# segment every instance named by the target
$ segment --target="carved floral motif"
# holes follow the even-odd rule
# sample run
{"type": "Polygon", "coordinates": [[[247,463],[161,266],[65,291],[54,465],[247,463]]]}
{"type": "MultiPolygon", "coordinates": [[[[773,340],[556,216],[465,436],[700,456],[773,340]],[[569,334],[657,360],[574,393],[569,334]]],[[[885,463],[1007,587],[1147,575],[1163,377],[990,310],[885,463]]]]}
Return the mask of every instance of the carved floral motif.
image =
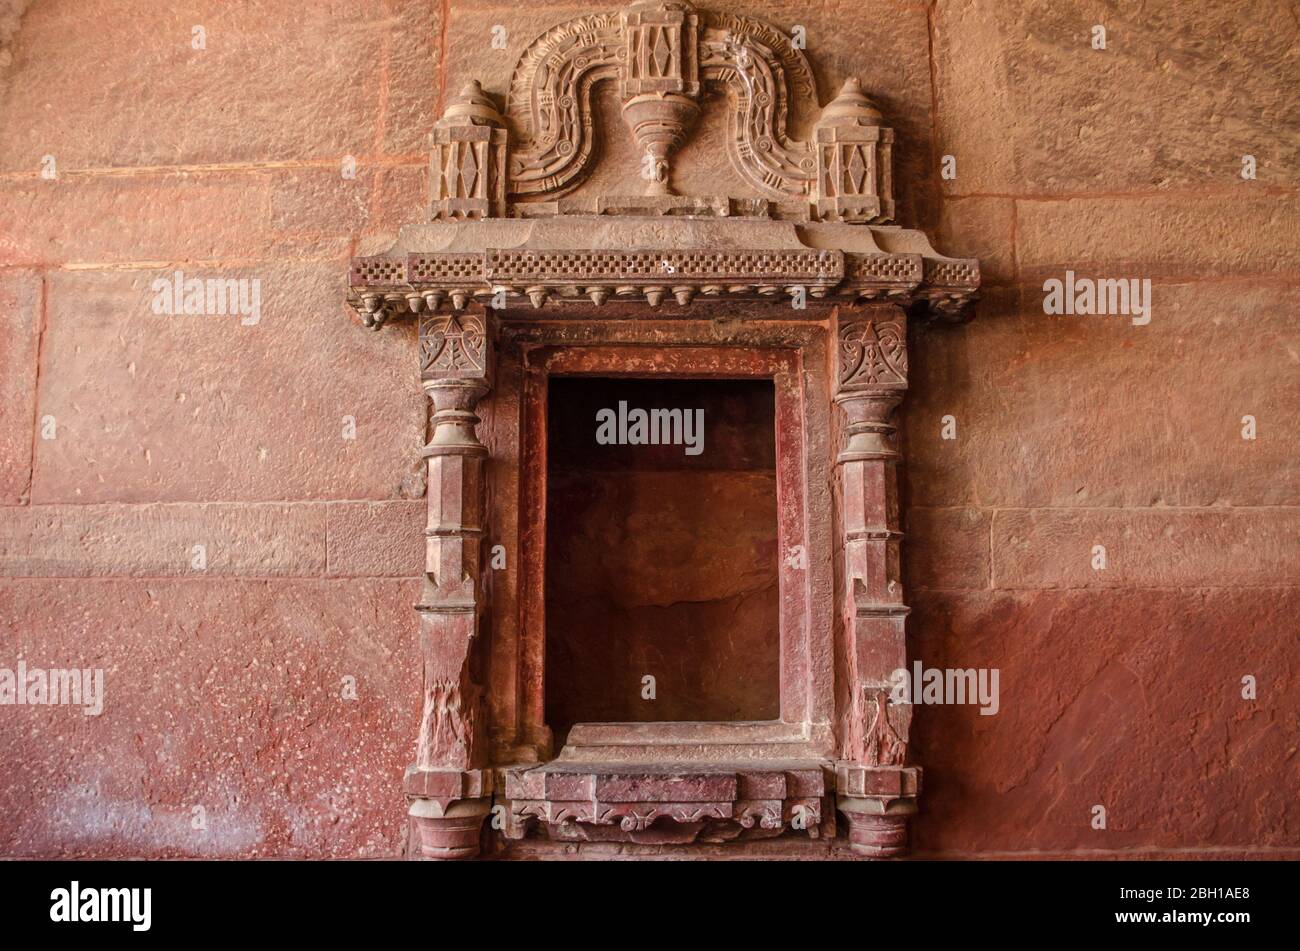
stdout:
{"type": "Polygon", "coordinates": [[[476,373],[484,370],[486,338],[483,324],[480,318],[469,313],[422,321],[419,334],[420,368],[427,375],[447,376],[462,371],[476,373]]]}
{"type": "Polygon", "coordinates": [[[872,384],[907,384],[907,370],[906,340],[900,325],[891,321],[865,321],[846,325],[840,331],[841,359],[839,369],[839,382],[842,387],[872,384]]]}

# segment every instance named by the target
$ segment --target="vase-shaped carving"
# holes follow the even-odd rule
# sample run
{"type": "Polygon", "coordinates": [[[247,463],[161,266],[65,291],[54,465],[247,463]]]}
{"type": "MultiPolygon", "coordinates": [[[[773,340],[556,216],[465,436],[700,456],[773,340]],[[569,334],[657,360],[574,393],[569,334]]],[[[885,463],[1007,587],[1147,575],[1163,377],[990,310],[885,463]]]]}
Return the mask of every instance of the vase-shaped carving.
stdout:
{"type": "Polygon", "coordinates": [[[671,195],[669,155],[680,146],[699,114],[699,106],[694,100],[684,95],[669,93],[649,93],[635,96],[623,104],[623,116],[641,149],[642,157],[641,175],[649,181],[645,193],[649,195],[671,195]]]}

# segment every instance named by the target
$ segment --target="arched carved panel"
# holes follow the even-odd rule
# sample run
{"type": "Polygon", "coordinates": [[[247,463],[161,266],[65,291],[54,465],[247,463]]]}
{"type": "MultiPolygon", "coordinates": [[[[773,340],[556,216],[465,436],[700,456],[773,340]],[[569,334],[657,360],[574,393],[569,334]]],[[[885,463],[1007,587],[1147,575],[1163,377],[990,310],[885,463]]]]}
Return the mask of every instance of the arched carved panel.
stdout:
{"type": "Polygon", "coordinates": [[[619,76],[619,54],[625,48],[621,14],[597,14],[574,19],[552,29],[533,42],[522,55],[511,78],[506,113],[521,139],[511,151],[509,193],[521,197],[562,193],[578,184],[589,169],[595,145],[592,126],[591,87],[598,81],[619,76]]]}
{"type": "Polygon", "coordinates": [[[786,35],[757,19],[730,14],[712,15],[701,46],[701,72],[705,79],[725,93],[729,98],[728,129],[729,158],[742,179],[773,200],[808,196],[816,179],[816,157],[812,143],[789,139],[787,125],[792,98],[800,110],[817,111],[816,87],[813,74],[802,52],[794,48],[786,35]]]}

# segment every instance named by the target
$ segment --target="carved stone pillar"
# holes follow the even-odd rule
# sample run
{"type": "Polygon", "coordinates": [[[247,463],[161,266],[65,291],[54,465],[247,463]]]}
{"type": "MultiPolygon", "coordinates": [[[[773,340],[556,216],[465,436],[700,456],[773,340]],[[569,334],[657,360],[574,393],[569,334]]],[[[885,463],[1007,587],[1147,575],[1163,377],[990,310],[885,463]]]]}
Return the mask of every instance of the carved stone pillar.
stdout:
{"type": "Polygon", "coordinates": [[[893,415],[907,387],[906,316],[900,308],[882,306],[859,312],[841,311],[837,320],[836,402],[844,410],[846,441],[837,459],[840,480],[845,583],[844,625],[849,638],[850,698],[844,721],[842,760],[837,765],[837,806],[849,821],[851,849],[864,856],[887,857],[906,851],[906,818],[915,812],[921,770],[905,766],[912,708],[890,703],[891,673],[906,667],[905,620],[907,614],[900,577],[900,541],[896,467],[899,460],[893,415]]]}
{"type": "Polygon", "coordinates": [[[428,472],[425,579],[419,603],[424,700],[415,763],[406,770],[405,791],[412,801],[409,814],[413,830],[413,858],[470,858],[479,854],[481,826],[490,806],[491,774],[487,768],[476,657],[483,616],[482,546],[485,530],[485,474],[488,452],[476,436],[475,406],[491,387],[491,346],[485,316],[459,311],[449,316],[429,315],[421,321],[419,340],[422,384],[433,405],[431,440],[424,450],[428,472]]]}

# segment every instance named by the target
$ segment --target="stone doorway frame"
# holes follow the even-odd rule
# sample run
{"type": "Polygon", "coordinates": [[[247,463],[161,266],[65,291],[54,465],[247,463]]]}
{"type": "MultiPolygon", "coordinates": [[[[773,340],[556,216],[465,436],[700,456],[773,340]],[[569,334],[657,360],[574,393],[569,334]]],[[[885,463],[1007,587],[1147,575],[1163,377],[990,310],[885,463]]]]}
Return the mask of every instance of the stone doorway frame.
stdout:
{"type": "MultiPolygon", "coordinates": [[[[519,735],[547,735],[543,719],[545,674],[543,666],[545,636],[544,569],[547,389],[551,376],[620,376],[644,379],[764,379],[776,384],[777,507],[780,652],[780,718],[760,731],[747,724],[699,722],[684,730],[677,724],[583,726],[576,749],[597,739],[608,755],[625,754],[651,740],[663,743],[687,733],[700,759],[723,759],[748,743],[779,744],[780,752],[771,758],[824,758],[832,751],[832,614],[829,608],[832,556],[826,532],[811,536],[808,515],[808,486],[830,484],[830,461],[819,452],[806,453],[806,433],[826,432],[826,400],[815,393],[825,382],[824,335],[815,328],[773,333],[758,325],[744,342],[719,344],[709,325],[693,321],[670,324],[654,335],[664,343],[649,345],[644,330],[598,321],[563,325],[555,336],[543,325],[525,325],[504,334],[522,359],[523,411],[517,433],[507,431],[505,439],[519,439],[523,447],[519,533],[521,612],[521,683],[525,693],[519,735]],[[820,635],[824,643],[812,644],[813,635],[820,635]]],[[[501,422],[508,431],[513,418],[501,422]]]]}

